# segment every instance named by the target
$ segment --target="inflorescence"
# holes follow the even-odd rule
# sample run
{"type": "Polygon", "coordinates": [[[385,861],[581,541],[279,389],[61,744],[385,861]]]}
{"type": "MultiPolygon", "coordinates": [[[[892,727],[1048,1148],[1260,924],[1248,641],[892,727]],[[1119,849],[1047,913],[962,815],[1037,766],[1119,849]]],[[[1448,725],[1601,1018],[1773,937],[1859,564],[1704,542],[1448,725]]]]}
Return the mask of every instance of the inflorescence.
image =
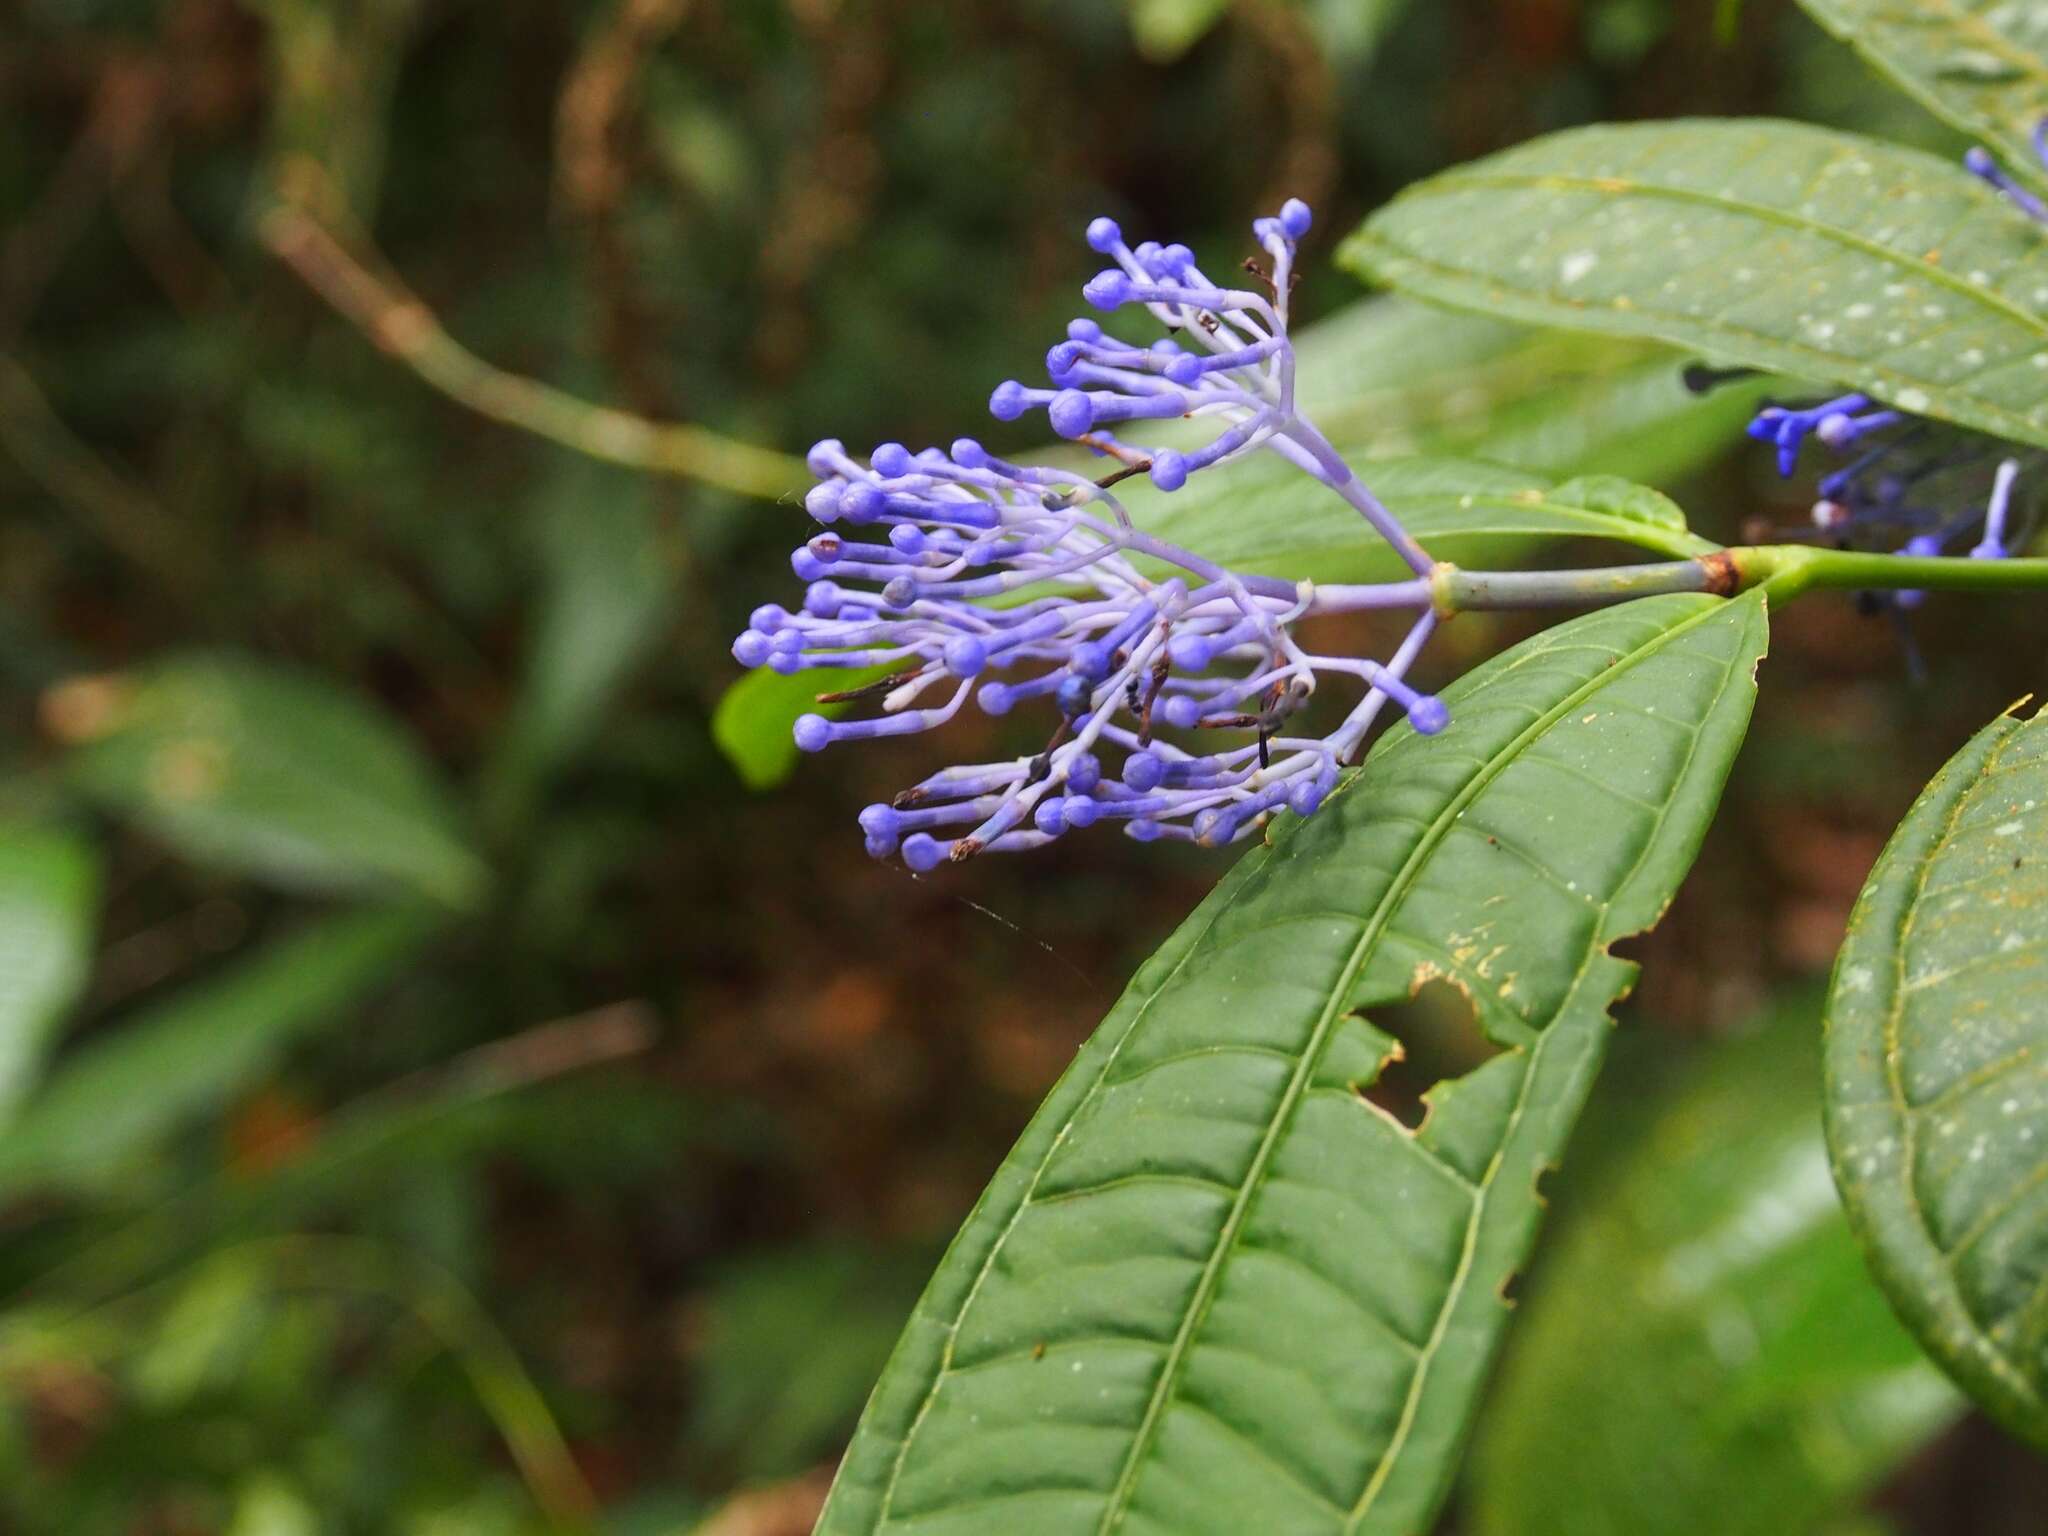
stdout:
{"type": "MultiPolygon", "coordinates": [[[[1846,546],[1889,547],[1915,558],[1964,552],[1975,558],[2001,559],[2025,543],[2032,530],[2033,511],[2016,509],[2021,478],[2042,468],[2041,454],[1879,404],[1860,392],[1802,404],[1765,406],[1748,426],[1749,436],[1774,446],[1780,475],[1790,478],[1809,439],[1844,461],[1820,477],[1810,519],[1820,536],[1846,546]]],[[[2006,171],[1988,151],[1978,146],[1965,156],[1965,165],[2032,220],[2048,226],[2048,205],[2006,171]]],[[[2036,156],[2048,166],[2048,119],[2041,121],[2033,135],[2036,156]]],[[[1911,590],[1891,594],[1899,608],[1917,607],[1924,594],[1911,590]]]]}
{"type": "Polygon", "coordinates": [[[990,716],[1049,699],[1055,724],[1041,751],[1008,760],[948,767],[859,817],[869,853],[925,871],[948,859],[1041,846],[1074,829],[1117,820],[1138,841],[1172,837],[1217,847],[1253,834],[1283,805],[1306,817],[1319,807],[1389,699],[1425,734],[1448,724],[1444,704],[1405,681],[1433,626],[1429,557],[1296,407],[1288,310],[1297,245],[1312,223],[1309,207],[1294,199],[1252,227],[1268,263],[1246,262],[1256,288],[1212,281],[1184,245],[1127,244],[1111,219],[1091,223],[1087,243],[1113,263],[1085,285],[1084,298],[1101,313],[1143,309],[1169,333],[1145,345],[1115,338],[1096,319],[1077,319],[1046,357],[1050,388],[1000,384],[989,408],[1003,422],[1043,409],[1053,431],[1118,464],[1108,475],[1005,461],[966,437],[944,449],[882,444],[862,463],[829,439],[812,448],[806,510],[824,529],[792,554],[794,573],[809,585],[797,610],[764,604],[732,648],[741,664],[778,671],[894,668],[868,685],[819,696],[821,703],[877,702],[879,714],[846,720],[806,713],[794,726],[800,749],[928,730],[954,719],[970,699],[990,716]],[[1400,554],[1415,577],[1378,585],[1324,586],[1235,573],[1138,529],[1112,487],[1138,473],[1170,493],[1200,472],[1258,450],[1277,454],[1346,499],[1400,554]],[[1386,662],[1307,654],[1293,637],[1295,622],[1312,612],[1400,609],[1416,615],[1404,641],[1386,662]],[[1326,736],[1302,734],[1298,718],[1325,675],[1356,678],[1364,695],[1326,736]],[[1147,448],[1116,435],[1183,418],[1216,429],[1200,446],[1147,448]]]}

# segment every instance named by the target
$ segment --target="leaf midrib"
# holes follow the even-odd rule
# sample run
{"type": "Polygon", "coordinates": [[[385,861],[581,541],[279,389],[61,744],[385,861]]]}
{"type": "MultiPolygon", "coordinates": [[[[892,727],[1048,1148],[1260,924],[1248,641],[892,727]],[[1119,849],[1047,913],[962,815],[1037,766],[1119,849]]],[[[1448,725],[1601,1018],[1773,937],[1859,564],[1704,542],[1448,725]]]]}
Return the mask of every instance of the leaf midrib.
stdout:
{"type": "MultiPolygon", "coordinates": [[[[1272,1152],[1300,1100],[1303,1083],[1312,1072],[1330,1028],[1356,982],[1360,968],[1383,937],[1388,919],[1410,892],[1419,871],[1463,810],[1538,738],[1591,694],[1725,609],[1718,602],[1670,628],[1614,666],[1605,668],[1531,723],[1469,780],[1428,826],[1364,924],[1278,1105],[1191,1297],[1181,1327],[1168,1348],[1160,1375],[1096,1533],[1107,1536],[1124,1514],[1155,1425],[1178,1380],[1194,1330],[1205,1317],[1217,1281],[1272,1152]]],[[[1345,1527],[1349,1531],[1368,1510],[1405,1443],[1432,1359],[1440,1347],[1443,1326],[1468,1275],[1476,1232],[1492,1184],[1486,1180],[1475,1193],[1459,1268],[1441,1306],[1430,1338],[1419,1356],[1400,1424],[1345,1527]]],[[[1525,1077],[1510,1124],[1519,1114],[1547,1029],[1531,1049],[1531,1073],[1525,1077]]],[[[1360,780],[1356,774],[1335,792],[1342,793],[1360,780]]],[[[1566,999],[1584,979],[1583,964],[1566,999]]]]}

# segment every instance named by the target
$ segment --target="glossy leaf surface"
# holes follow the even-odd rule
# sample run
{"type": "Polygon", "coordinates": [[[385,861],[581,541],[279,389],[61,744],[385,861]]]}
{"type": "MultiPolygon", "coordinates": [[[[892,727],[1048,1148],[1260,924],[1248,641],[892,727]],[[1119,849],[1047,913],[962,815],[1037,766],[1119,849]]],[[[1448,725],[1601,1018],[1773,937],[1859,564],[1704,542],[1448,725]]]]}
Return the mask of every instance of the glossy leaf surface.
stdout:
{"type": "Polygon", "coordinates": [[[1551,135],[1411,187],[1369,220],[1347,243],[1343,258],[1363,275],[1434,301],[1532,322],[1659,339],[1723,360],[1843,384],[1901,407],[2028,443],[2048,444],[2048,234],[1958,164],[1870,139],[1781,121],[1738,120],[1599,126],[1551,135]]]}
{"type": "Polygon", "coordinates": [[[1780,1009],[1756,1035],[1715,1047],[1615,1157],[1621,1172],[1589,1197],[1546,1260],[1516,1325],[1501,1380],[1482,1413],[1469,1500],[1478,1536],[1776,1536],[1811,1530],[1959,1414],[1963,1401],[1900,1326],[1864,1266],[1831,1182],[1821,1126],[1819,998],[1780,1009]]]}
{"type": "Polygon", "coordinates": [[[1923,1345],[1997,1418],[2034,1443],[2048,1447],[2048,1006],[2048,720],[2002,717],[1971,740],[1929,785],[1897,830],[1863,890],[1836,966],[1828,1013],[1827,1132],[1837,1178],[1876,1276],[1923,1345]]]}
{"type": "Polygon", "coordinates": [[[1804,9],[1930,110],[1995,150],[2007,170],[2039,191],[2048,192],[2048,179],[2034,142],[2034,131],[2048,110],[2048,8],[2025,0],[1799,0],[1804,9]]]}
{"type": "Polygon", "coordinates": [[[1447,691],[1454,724],[1435,739],[1397,729],[1319,813],[1254,848],[1148,964],[1042,1107],[947,1254],[872,1399],[819,1529],[829,1533],[1409,1533],[1427,1526],[1452,1474],[1473,1404],[1509,1313],[1500,1293],[1525,1259],[1539,1215],[1537,1173],[1556,1159],[1605,1050],[1611,1005],[1634,971],[1607,946],[1654,923],[1692,860],[1747,722],[1765,630],[1761,593],[1736,601],[1663,597],[1580,618],[1523,643],[1447,691]],[[1362,1097],[1400,1046],[1367,1017],[1436,978],[1465,991],[1497,1056],[1429,1091],[1430,1119],[1414,1132],[1362,1097]]]}

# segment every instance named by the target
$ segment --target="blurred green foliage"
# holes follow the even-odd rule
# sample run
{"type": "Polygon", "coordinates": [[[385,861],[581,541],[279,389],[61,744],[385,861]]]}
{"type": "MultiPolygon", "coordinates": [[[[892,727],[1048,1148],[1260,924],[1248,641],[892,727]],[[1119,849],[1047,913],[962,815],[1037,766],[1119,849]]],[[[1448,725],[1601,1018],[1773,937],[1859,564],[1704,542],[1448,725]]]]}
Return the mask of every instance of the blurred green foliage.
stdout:
{"type": "MultiPolygon", "coordinates": [[[[913,743],[752,795],[713,713],[733,677],[725,646],[754,602],[786,596],[789,509],[591,458],[469,411],[402,364],[403,302],[366,335],[265,247],[266,216],[288,205],[329,228],[388,297],[413,292],[476,359],[589,401],[795,453],[814,436],[942,442],[975,421],[991,381],[1029,370],[1091,265],[1073,235],[1094,212],[1229,253],[1251,212],[1295,191],[1339,231],[1411,177],[1552,127],[1598,118],[1783,109],[1843,122],[1902,110],[1781,2],[1750,0],[1722,47],[1712,0],[1139,1],[643,0],[489,6],[385,0],[20,0],[0,26],[0,1063],[0,1529],[34,1535],[355,1533],[797,1532],[923,1275],[1035,1100],[1132,969],[1216,875],[1207,857],[1104,840],[952,883],[913,880],[860,858],[853,810],[912,775],[913,743]]],[[[1648,970],[1656,1041],[1673,1055],[1824,962],[1877,838],[1963,729],[2012,698],[2040,642],[2014,617],[1929,608],[1930,688],[1907,688],[1895,639],[1837,606],[1786,623],[1740,788],[1648,970]]],[[[1329,320],[1304,372],[1368,452],[1493,457],[1527,473],[1657,478],[1708,533],[1800,514],[1753,464],[1718,451],[1742,400],[1692,401],[1659,354],[1371,304],[1315,259],[1300,304],[1329,320]]],[[[1967,1433],[1936,1452],[1899,1530],[1992,1531],[1923,1489],[1945,1477],[2024,1492],[1994,1444],[1967,1433]]],[[[1453,667],[1513,636],[1477,617],[1445,636],[1453,667]]]]}

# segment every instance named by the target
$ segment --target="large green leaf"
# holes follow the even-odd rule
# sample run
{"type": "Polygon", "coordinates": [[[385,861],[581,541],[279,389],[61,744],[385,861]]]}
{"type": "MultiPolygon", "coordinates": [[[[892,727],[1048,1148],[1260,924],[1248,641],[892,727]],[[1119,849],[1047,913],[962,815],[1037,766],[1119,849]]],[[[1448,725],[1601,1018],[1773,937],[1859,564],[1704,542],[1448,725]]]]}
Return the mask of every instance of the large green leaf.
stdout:
{"type": "Polygon", "coordinates": [[[1253,849],[1145,968],[1043,1105],[948,1252],[864,1415],[819,1529],[831,1533],[1401,1533],[1426,1529],[1453,1469],[1462,1434],[1508,1314],[1501,1292],[1525,1259],[1539,1216],[1536,1176],[1556,1159],[1606,1048],[1609,1007],[1633,974],[1608,946],[1656,921],[1692,859],[1747,721],[1766,628],[1761,593],[1739,599],[1657,598],[1581,618],[1523,643],[1447,692],[1455,723],[1439,738],[1394,731],[1320,813],[1253,849]],[[1413,1132],[1361,1096],[1400,1047],[1365,1017],[1438,977],[1464,990],[1499,1055],[1430,1091],[1430,1119],[1413,1132]]]}
{"type": "Polygon", "coordinates": [[[79,836],[62,830],[12,822],[0,826],[0,1123],[6,1122],[31,1084],[51,1039],[87,981],[98,899],[99,871],[94,849],[79,836]]]}
{"type": "Polygon", "coordinates": [[[2048,191],[2048,178],[2032,142],[2033,130],[2048,112],[2048,8],[2025,0],[1799,0],[1804,9],[1932,111],[1997,150],[2009,170],[2041,191],[2048,191]]]}
{"type": "Polygon", "coordinates": [[[408,907],[336,914],[257,950],[253,956],[96,1036],[58,1067],[0,1140],[0,1196],[34,1185],[90,1183],[122,1170],[138,1149],[195,1114],[214,1109],[273,1065],[290,1043],[335,1017],[398,972],[444,920],[433,909],[408,907]]]}
{"type": "Polygon", "coordinates": [[[1721,453],[1766,386],[1742,383],[1703,395],[1685,389],[1679,358],[1663,346],[1634,339],[1563,330],[1539,330],[1477,314],[1454,314],[1395,296],[1379,296],[1346,307],[1299,332],[1298,398],[1302,408],[1352,462],[1407,457],[1477,458],[1557,477],[1603,472],[1663,484],[1721,453]]]}
{"type": "Polygon", "coordinates": [[[1888,844],[1860,897],[1835,972],[1828,1019],[1826,1128],[1836,1176],[1876,1276],[1923,1345],[1988,1409],[2017,1433],[2048,1447],[2048,1009],[2048,718],[2001,718],[1972,739],[1927,787],[1888,844]]]}
{"type": "Polygon", "coordinates": [[[458,834],[451,806],[428,765],[388,719],[318,678],[242,657],[194,655],[162,661],[136,673],[64,684],[49,711],[76,744],[69,764],[75,783],[191,858],[301,890],[327,892],[408,888],[451,903],[468,902],[481,887],[486,872],[458,834]]]}
{"type": "Polygon", "coordinates": [[[1781,1008],[1759,1033],[1717,1048],[1630,1142],[1614,1150],[1621,1172],[1567,1226],[1518,1322],[1499,1386],[1488,1401],[1475,1444],[1470,1506],[1481,1536],[1796,1536],[1813,1528],[1960,1412],[1961,1399],[1902,1329],[1867,1274],[1832,1185],[1821,1128],[1819,999],[1781,1008]]]}
{"type": "Polygon", "coordinates": [[[2048,235],[1963,168],[1916,151],[1793,123],[1748,120],[1602,126],[1556,134],[1418,184],[1375,215],[1347,242],[1343,258],[1359,272],[1428,299],[1528,321],[1662,339],[1724,360],[1851,385],[1902,407],[2012,439],[2048,445],[2048,235]]]}

